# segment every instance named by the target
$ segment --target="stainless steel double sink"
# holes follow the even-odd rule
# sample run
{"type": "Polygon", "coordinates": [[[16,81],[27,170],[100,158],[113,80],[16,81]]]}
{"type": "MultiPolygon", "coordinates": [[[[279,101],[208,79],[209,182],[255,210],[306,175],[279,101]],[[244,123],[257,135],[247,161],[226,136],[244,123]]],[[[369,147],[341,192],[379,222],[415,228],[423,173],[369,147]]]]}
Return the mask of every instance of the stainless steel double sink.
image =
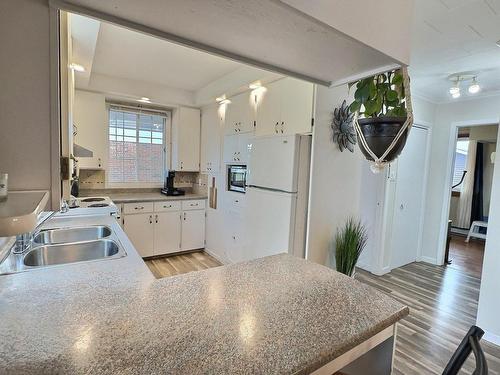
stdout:
{"type": "Polygon", "coordinates": [[[33,236],[30,249],[21,254],[16,254],[12,252],[0,265],[0,274],[11,273],[52,266],[72,263],[123,257],[126,253],[117,241],[116,236],[113,232],[110,227],[103,225],[91,225],[87,226],[46,229],[40,231],[33,236]]]}

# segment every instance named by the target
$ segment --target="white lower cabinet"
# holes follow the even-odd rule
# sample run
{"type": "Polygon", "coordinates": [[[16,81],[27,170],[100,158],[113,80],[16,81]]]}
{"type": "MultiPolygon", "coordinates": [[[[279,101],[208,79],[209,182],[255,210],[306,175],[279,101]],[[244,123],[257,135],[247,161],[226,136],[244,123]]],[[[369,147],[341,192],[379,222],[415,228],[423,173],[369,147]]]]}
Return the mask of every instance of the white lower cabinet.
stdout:
{"type": "Polygon", "coordinates": [[[154,202],[148,202],[129,204],[124,204],[123,229],[138,252],[143,257],[150,257],[184,251],[204,248],[205,244],[205,200],[188,200],[182,201],[154,202]]]}
{"type": "Polygon", "coordinates": [[[155,255],[167,254],[176,252],[181,249],[181,212],[162,212],[155,214],[154,243],[155,255]]]}
{"type": "Polygon", "coordinates": [[[183,251],[204,248],[205,244],[205,209],[201,210],[189,210],[183,212],[181,244],[181,250],[183,251]]]}
{"type": "Polygon", "coordinates": [[[126,215],[124,218],[123,227],[125,232],[139,254],[143,257],[155,256],[154,247],[154,228],[153,213],[143,213],[141,214],[126,215]]]}

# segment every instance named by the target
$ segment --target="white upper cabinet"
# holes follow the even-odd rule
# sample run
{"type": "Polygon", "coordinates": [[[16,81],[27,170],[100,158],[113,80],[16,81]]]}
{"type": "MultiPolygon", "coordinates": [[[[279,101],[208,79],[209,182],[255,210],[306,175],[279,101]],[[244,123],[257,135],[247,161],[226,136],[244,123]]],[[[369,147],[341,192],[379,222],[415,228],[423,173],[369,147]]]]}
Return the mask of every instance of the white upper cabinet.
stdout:
{"type": "Polygon", "coordinates": [[[311,132],[313,105],[313,96],[314,84],[292,78],[285,78],[274,82],[266,86],[266,90],[259,99],[257,110],[256,135],[289,134],[301,134],[311,132]]]}
{"type": "Polygon", "coordinates": [[[242,134],[226,135],[224,138],[224,162],[231,164],[244,164],[248,163],[249,159],[249,150],[250,140],[254,133],[244,133],[242,134]]]}
{"type": "Polygon", "coordinates": [[[107,145],[108,131],[107,114],[105,102],[105,98],[102,94],[98,94],[79,90],[75,90],[73,116],[73,122],[76,127],[75,129],[77,133],[74,138],[74,143],[93,151],[93,157],[77,157],[79,169],[104,169],[107,158],[107,145]]]}
{"type": "Polygon", "coordinates": [[[201,172],[216,172],[220,169],[221,147],[221,131],[223,120],[218,109],[219,106],[217,104],[202,108],[201,117],[201,172]]]}
{"type": "Polygon", "coordinates": [[[237,95],[231,98],[231,103],[227,104],[225,115],[225,134],[236,134],[249,132],[253,132],[255,121],[255,97],[249,92],[245,92],[245,93],[237,95]]]}
{"type": "Polygon", "coordinates": [[[172,161],[171,168],[176,171],[200,171],[200,139],[201,135],[200,122],[200,110],[194,108],[180,107],[174,111],[172,129],[172,161]]]}

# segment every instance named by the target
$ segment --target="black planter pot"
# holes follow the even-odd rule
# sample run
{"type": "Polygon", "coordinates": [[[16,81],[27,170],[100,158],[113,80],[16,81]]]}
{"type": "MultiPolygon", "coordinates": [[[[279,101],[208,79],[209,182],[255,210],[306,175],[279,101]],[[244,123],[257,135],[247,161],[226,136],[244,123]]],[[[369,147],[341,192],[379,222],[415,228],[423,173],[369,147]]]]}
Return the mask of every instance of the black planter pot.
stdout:
{"type": "MultiPolygon", "coordinates": [[[[407,119],[406,117],[378,117],[376,118],[368,118],[358,119],[359,125],[368,145],[372,151],[377,157],[381,157],[395,138],[407,119]]],[[[407,139],[408,129],[399,139],[396,145],[388,154],[383,161],[388,162],[392,161],[399,156],[405,145],[407,139]]],[[[373,161],[373,159],[365,149],[360,141],[358,143],[360,148],[366,159],[373,161]]]]}

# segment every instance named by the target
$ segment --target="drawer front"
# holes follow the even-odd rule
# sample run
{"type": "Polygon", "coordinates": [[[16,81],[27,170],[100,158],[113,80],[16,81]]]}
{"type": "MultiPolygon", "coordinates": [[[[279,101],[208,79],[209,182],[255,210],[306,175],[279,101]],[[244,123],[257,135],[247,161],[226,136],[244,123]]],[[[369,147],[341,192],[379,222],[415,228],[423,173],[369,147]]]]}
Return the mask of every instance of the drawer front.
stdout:
{"type": "Polygon", "coordinates": [[[154,211],[157,212],[179,211],[181,210],[181,202],[179,201],[165,201],[163,202],[155,202],[154,205],[154,211]]]}
{"type": "Polygon", "coordinates": [[[153,212],[153,202],[139,202],[137,203],[127,203],[123,204],[123,213],[126,214],[142,213],[149,212],[153,212]]]}
{"type": "Polygon", "coordinates": [[[184,200],[186,201],[182,201],[182,209],[185,210],[190,210],[205,209],[205,200],[184,200]]]}

